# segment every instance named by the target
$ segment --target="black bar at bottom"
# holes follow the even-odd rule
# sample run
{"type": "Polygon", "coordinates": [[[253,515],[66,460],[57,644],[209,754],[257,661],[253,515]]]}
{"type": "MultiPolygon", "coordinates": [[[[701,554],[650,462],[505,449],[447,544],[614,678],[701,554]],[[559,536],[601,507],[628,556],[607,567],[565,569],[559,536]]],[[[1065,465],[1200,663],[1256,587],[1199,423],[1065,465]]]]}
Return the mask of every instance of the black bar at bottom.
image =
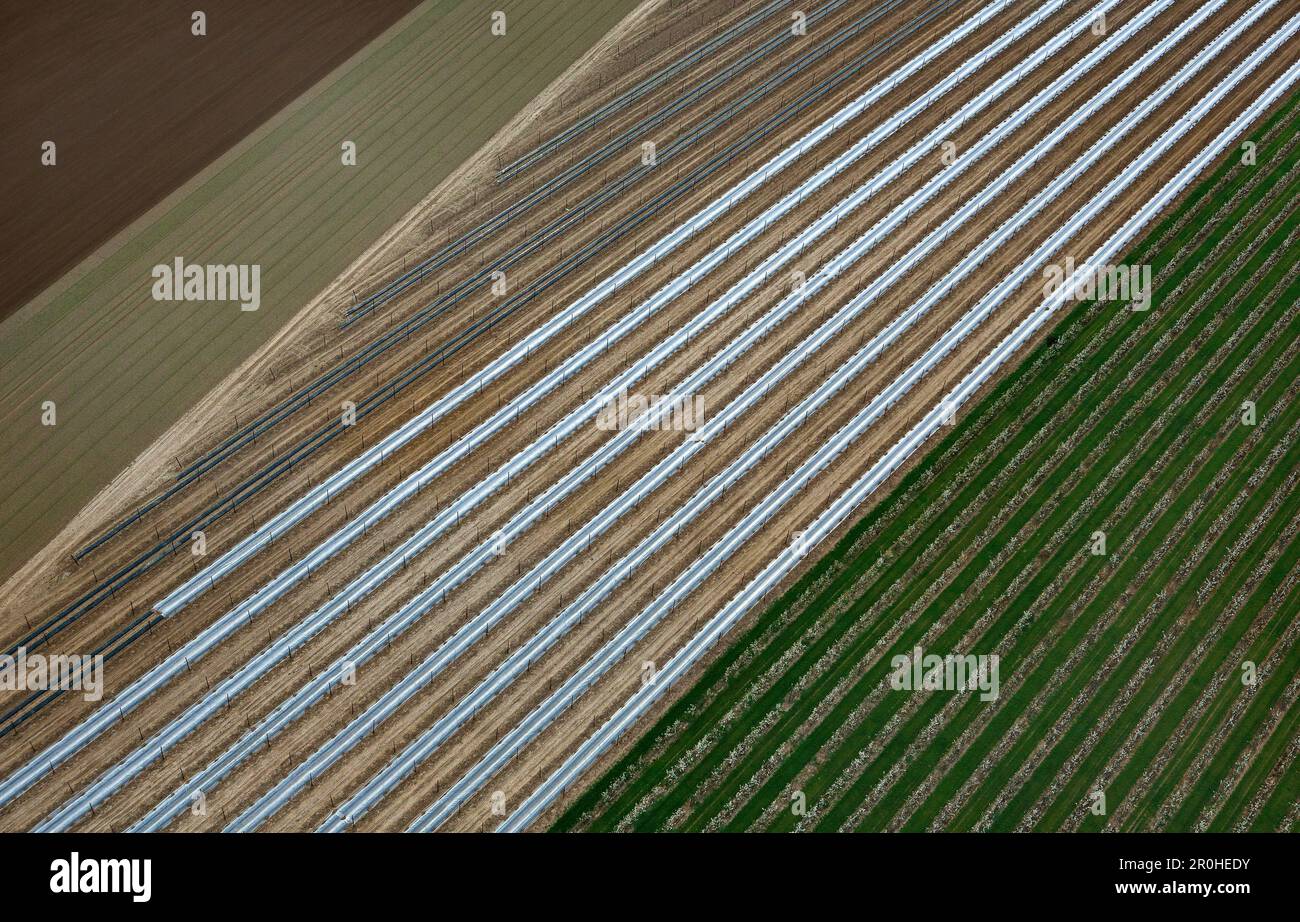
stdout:
{"type": "Polygon", "coordinates": [[[846,910],[868,916],[893,907],[925,914],[1034,908],[1072,910],[1099,905],[1185,908],[1193,901],[1222,912],[1259,900],[1275,906],[1294,893],[1294,839],[1280,835],[1040,835],[972,834],[827,836],[645,835],[492,836],[488,835],[181,835],[165,836],[7,834],[0,837],[0,877],[8,904],[30,917],[34,903],[88,909],[96,903],[129,913],[200,906],[205,916],[221,910],[324,910],[328,919],[352,912],[423,910],[464,916],[476,905],[493,914],[518,906],[535,912],[577,911],[584,916],[617,914],[698,915],[715,908],[733,913],[754,905],[768,917],[785,908],[837,916],[846,910]],[[117,876],[116,892],[83,892],[102,880],[112,885],[117,876]],[[144,859],[148,859],[148,900],[137,900],[145,891],[144,859]],[[66,892],[75,866],[78,892],[66,892]]]}

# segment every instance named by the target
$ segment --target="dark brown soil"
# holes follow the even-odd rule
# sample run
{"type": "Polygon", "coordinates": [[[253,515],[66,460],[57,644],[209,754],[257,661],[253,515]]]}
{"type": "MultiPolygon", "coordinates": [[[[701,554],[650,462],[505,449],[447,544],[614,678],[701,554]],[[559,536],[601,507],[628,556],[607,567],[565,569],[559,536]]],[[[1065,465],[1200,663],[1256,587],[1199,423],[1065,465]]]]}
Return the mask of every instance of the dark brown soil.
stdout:
{"type": "Polygon", "coordinates": [[[0,320],[231,147],[415,6],[418,0],[176,0],[49,0],[0,5],[0,119],[5,135],[0,154],[0,320]],[[191,15],[196,8],[207,13],[207,36],[191,35],[191,15]],[[57,144],[57,165],[41,165],[42,143],[48,139],[57,144]]]}

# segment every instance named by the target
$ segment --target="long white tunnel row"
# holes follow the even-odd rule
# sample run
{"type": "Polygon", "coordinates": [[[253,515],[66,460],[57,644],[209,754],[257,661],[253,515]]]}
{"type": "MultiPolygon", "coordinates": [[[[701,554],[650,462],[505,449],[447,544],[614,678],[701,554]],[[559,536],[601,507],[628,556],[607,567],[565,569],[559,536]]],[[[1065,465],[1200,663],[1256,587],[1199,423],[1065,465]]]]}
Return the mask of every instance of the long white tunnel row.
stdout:
{"type": "MultiPolygon", "coordinates": [[[[455,407],[512,368],[539,347],[667,255],[926,66],[1010,6],[1013,0],[994,0],[787,147],[531,333],[477,373],[293,503],[154,606],[162,615],[173,615],[359,477],[405,445],[455,407]]],[[[212,651],[309,571],[296,565],[226,613],[0,784],[1,807],[87,745],[175,677],[212,651]]],[[[607,329],[475,431],[504,427],[517,415],[690,286],[729,255],[933,102],[928,95],[919,96],[897,124],[877,126],[860,144],[840,155],[656,294],[632,314],[607,329]]],[[[409,477],[314,551],[311,558],[318,567],[318,550],[329,556],[436,476],[430,469],[447,459],[442,455],[409,477]]],[[[1054,0],[1048,7],[1058,8],[1065,0],[1054,0]]]]}
{"type": "MultiPolygon", "coordinates": [[[[322,829],[340,828],[356,820],[405,778],[465,722],[606,598],[613,589],[676,535],[702,511],[715,505],[724,492],[873,362],[910,327],[945,298],[979,265],[1114,144],[1118,136],[1095,148],[984,242],[755,442],[551,622],[515,652],[476,689],[397,756],[389,765],[339,808],[322,829]]],[[[1032,166],[1223,4],[1213,2],[1153,47],[964,204],[840,310],[837,315],[762,375],[707,425],[705,434],[722,429],[766,394],[800,362],[807,359],[941,246],[955,231],[1001,195],[1032,166]]],[[[687,441],[582,528],[488,608],[532,591],[535,583],[571,561],[616,518],[640,502],[696,453],[699,444],[687,441]]],[[[1139,16],[1037,93],[999,126],[1007,131],[1020,124],[1151,21],[1139,16]]],[[[974,164],[1003,138],[995,128],[964,153],[963,160],[974,164]]],[[[878,241],[874,228],[843,252],[850,253],[878,241]]],[[[1146,11],[1152,18],[1165,8],[1157,4],[1146,11]]]]}
{"type": "MultiPolygon", "coordinates": [[[[808,546],[814,546],[831,534],[941,426],[953,409],[968,400],[1068,299],[1073,283],[1121,254],[1125,246],[1272,105],[1300,80],[1300,63],[1294,64],[1245,110],[1095,252],[1054,295],[1038,306],[892,449],[812,522],[804,534],[808,546]]],[[[638,690],[501,824],[498,831],[524,831],[681,677],[756,604],[792,570],[796,561],[787,553],[777,557],[721,609],[673,656],[653,682],[638,690]]],[[[1191,110],[1169,131],[1182,137],[1218,100],[1191,110]]],[[[1291,39],[1300,26],[1300,15],[1288,22],[1286,34],[1291,39]]],[[[1130,174],[1152,162],[1146,155],[1124,172],[1130,174]]],[[[417,828],[433,828],[432,813],[417,822],[417,828]]]]}
{"type": "MultiPolygon", "coordinates": [[[[43,832],[70,828],[412,560],[489,496],[577,431],[613,396],[646,376],[1121,1],[1098,2],[765,259],[753,270],[319,608],[292,626],[36,827],[43,832]]],[[[357,717],[283,777],[227,828],[255,830],[709,444],[709,438],[759,402],[900,279],[1155,62],[1220,10],[1227,0],[1210,0],[1064,120],[712,418],[704,433],[681,444],[601,512],[578,529],[357,717]]],[[[728,260],[806,198],[1065,5],[1067,0],[1052,0],[982,49],[222,617],[0,785],[0,806],[17,796],[214,648],[328,559],[512,422],[605,350],[728,260]]],[[[321,825],[322,830],[345,830],[398,786],[469,719],[557,643],[634,571],[634,564],[665,545],[1126,135],[1281,0],[1259,0],[368,781],[321,825]]],[[[1300,28],[1295,16],[1167,131],[451,787],[411,827],[436,829],[922,378],[1038,268],[1300,28]]],[[[132,830],[163,830],[199,793],[212,791],[235,768],[323,699],[350,672],[379,653],[550,511],[637,441],[656,422],[644,417],[637,427],[613,436],[159,803],[132,830]]],[[[717,217],[686,230],[722,202],[739,200],[1010,4],[990,4],[775,157],[759,172],[789,157],[741,194],[753,174],[645,251],[471,379],[390,435],[406,439],[356,458],[333,476],[346,486],[554,335],[560,327],[518,353],[523,343],[570,315],[569,324],[663,256],[645,256],[672,241],[667,253],[717,217]],[[792,152],[818,131],[825,133],[797,153],[792,152]]],[[[674,386],[673,395],[695,393],[874,248],[944,188],[1163,11],[1173,0],[1161,0],[1137,15],[987,133],[948,170],[942,171],[819,269],[808,281],[674,386]]],[[[776,558],[673,658],[654,683],[631,698],[501,828],[524,829],[799,560],[790,552],[776,558]]],[[[293,526],[332,495],[326,490],[311,509],[300,505],[312,491],[159,604],[175,612],[293,526]]],[[[827,509],[806,532],[805,548],[832,532],[931,432],[923,422],[827,509]]],[[[1038,323],[1007,348],[1024,323],[952,392],[967,399],[992,370],[963,392],[976,373],[1001,353],[1001,364],[1057,308],[1048,301],[1026,320],[1038,323]]],[[[1115,244],[1145,208],[1105,245],[1115,244]]]]}
{"type": "MultiPolygon", "coordinates": [[[[459,656],[572,561],[590,543],[681,468],[704,444],[689,439],[636,485],[529,571],[318,751],[287,774],[231,825],[232,829],[255,828],[399,708],[459,656]]],[[[788,296],[736,339],[671,389],[669,399],[696,393],[701,386],[734,361],[740,350],[757,341],[884,239],[925,203],[1028,119],[1040,106],[1026,105],[968,153],[961,163],[931,179],[857,240],[822,267],[802,288],[788,296]]],[[[396,615],[404,621],[424,614],[563,499],[602,470],[655,423],[656,417],[646,416],[637,425],[605,443],[520,512],[495,535],[485,541],[440,576],[396,615]]],[[[817,349],[864,308],[862,304],[842,315],[764,374],[707,426],[710,431],[726,426],[816,353],[817,349]]],[[[1059,35],[998,82],[1022,78],[1072,37],[1085,31],[1095,16],[1079,17],[1067,33],[1059,35]]],[[[912,164],[922,152],[933,152],[951,127],[944,123],[900,159],[912,164]]],[[[856,203],[898,175],[892,166],[860,187],[845,200],[856,203]]],[[[1127,26],[1122,41],[1165,8],[1162,4],[1127,26]]],[[[931,251],[945,235],[933,235],[931,251]]]]}
{"type": "MultiPolygon", "coordinates": [[[[294,695],[288,708],[276,708],[273,730],[264,723],[246,735],[235,748],[249,753],[326,693],[338,681],[345,668],[353,668],[420,617],[562,499],[633,443],[643,429],[618,435],[535,500],[496,535],[481,544],[315,679],[315,689],[294,695]]],[[[458,631],[415,670],[309,758],[294,769],[235,822],[231,828],[255,828],[347,751],[525,599],[543,579],[557,572],[576,552],[569,541],[562,556],[555,554],[458,631]]],[[[898,207],[858,242],[825,266],[798,293],[791,295],[672,390],[689,394],[734,361],[740,352],[776,326],[982,155],[985,149],[970,152],[970,160],[936,178],[898,207]]],[[[873,177],[794,238],[794,243],[833,225],[832,219],[859,205],[909,167],[994,98],[991,91],[968,103],[885,170],[873,177]]],[[[1000,93],[1088,27],[1098,12],[1115,4],[1100,4],[998,81],[1000,93]]],[[[157,828],[182,808],[194,791],[206,789],[218,776],[205,770],[146,817],[141,829],[157,828]]],[[[1033,110],[1026,107],[1002,124],[999,139],[1024,122],[1033,110]]],[[[1042,19],[1043,9],[1010,32],[1017,38],[1042,19]]],[[[237,757],[230,750],[211,766],[227,772],[237,757]]],[[[966,64],[940,83],[944,88],[972,70],[966,64]]],[[[602,512],[602,523],[612,523],[626,506],[602,512]]],[[[785,374],[812,352],[807,348],[782,370],[785,374]]],[[[1158,12],[1154,10],[1125,33],[1129,35],[1158,12]]],[[[1008,43],[1004,41],[987,46],[989,51],[1000,52],[1008,43]]],[[[746,279],[735,287],[747,292],[753,289],[746,279]]],[[[587,527],[586,532],[593,535],[604,529],[587,527]]],[[[762,394],[755,391],[748,406],[762,394]]],[[[604,392],[617,393],[613,384],[604,392]]]]}

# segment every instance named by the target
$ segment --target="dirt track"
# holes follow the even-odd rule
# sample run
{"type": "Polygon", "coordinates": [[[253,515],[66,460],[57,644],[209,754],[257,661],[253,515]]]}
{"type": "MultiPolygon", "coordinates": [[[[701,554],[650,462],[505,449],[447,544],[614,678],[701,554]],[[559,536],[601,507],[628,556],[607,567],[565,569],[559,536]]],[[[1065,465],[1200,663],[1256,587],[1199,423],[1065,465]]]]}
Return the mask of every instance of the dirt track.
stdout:
{"type": "MultiPolygon", "coordinates": [[[[1153,117],[967,282],[944,305],[768,458],[594,614],[364,821],[361,828],[395,828],[409,821],[538,699],[733,522],[737,511],[761,496],[895,375],[1069,211],[1082,203],[1167,122],[1153,117]]],[[[714,441],[657,496],[601,539],[582,565],[568,570],[462,658],[273,822],[273,828],[312,828],[341,797],[345,797],[580,591],[592,576],[625,551],[818,381],[903,305],[1103,132],[1110,121],[1079,130],[992,207],[821,356],[821,363],[800,371],[727,435],[714,441]]],[[[1,815],[6,826],[28,826],[171,717],[429,516],[434,503],[471,485],[750,268],[735,260],[571,381],[516,426],[443,478],[422,501],[396,514],[282,600],[251,630],[238,636],[1,815]]],[[[670,448],[680,436],[661,432],[637,444],[610,472],[585,485],[557,511],[362,670],[358,686],[333,695],[209,795],[208,818],[184,817],[177,828],[219,827],[289,765],[306,755],[478,609],[670,448]]],[[[257,718],[411,595],[424,574],[436,574],[606,437],[590,426],[483,506],[412,567],[378,591],[264,680],[254,702],[227,709],[83,825],[107,829],[139,815],[190,771],[206,763],[257,718]]],[[[777,515],[739,554],[492,784],[516,802],[625,696],[644,659],[661,661],[821,508],[830,486],[809,491],[777,515]]],[[[112,665],[114,686],[155,662],[167,643],[181,642],[413,468],[496,408],[578,341],[566,336],[438,426],[436,438],[419,438],[372,477],[112,665]]],[[[1135,39],[924,209],[881,252],[873,253],[715,381],[705,393],[707,406],[719,408],[936,222],[1061,119],[1073,95],[1094,92],[1176,21],[1167,12],[1148,38],[1135,39]]],[[[1031,292],[1006,305],[817,482],[827,485],[847,483],[1024,313],[1031,292]]],[[[591,316],[592,332],[619,315],[634,296],[651,292],[780,193],[842,149],[914,90],[904,86],[748,203],[591,316]]],[[[992,78],[994,65],[873,152],[770,230],[745,256],[757,259],[858,184],[992,78]]],[[[222,525],[219,538],[242,533],[293,494],[459,379],[459,368],[430,375],[413,396],[345,440],[347,444],[222,525]]],[[[1112,210],[1116,221],[1129,213],[1286,62],[1267,63],[1156,170],[1128,191],[1112,210]]],[[[659,394],[781,296],[784,286],[772,285],[642,382],[642,391],[659,394]]],[[[803,256],[797,265],[811,271],[926,179],[937,163],[919,166],[803,256]]],[[[955,136],[960,151],[1086,50],[1095,38],[1085,36],[955,136]]],[[[21,736],[40,748],[86,712],[80,701],[63,701],[21,736]]],[[[549,303],[562,304],[651,238],[642,234],[558,289],[549,303]]],[[[468,372],[538,321],[538,313],[527,312],[465,358],[468,372]]],[[[1235,51],[1219,59],[1160,113],[1180,111],[1240,57],[1235,51]]],[[[336,345],[344,351],[420,302],[416,296],[393,305],[336,345]]],[[[1174,70],[1199,42],[1190,41],[1138,81],[1143,92],[1174,70]]],[[[719,180],[654,223],[662,231],[723,186],[719,180]]],[[[879,74],[956,20],[951,14],[878,66],[879,74]]],[[[142,603],[179,579],[171,567],[140,582],[142,603]]],[[[477,799],[452,824],[478,829],[494,819],[477,799]]],[[[944,72],[982,39],[977,35],[923,72],[923,80],[944,72]]],[[[1075,256],[1088,252],[1111,228],[1101,221],[1069,246],[1075,256]]],[[[92,643],[110,629],[103,617],[69,634],[69,642],[92,643]]],[[[10,772],[30,752],[25,745],[0,751],[0,771],[10,772]]],[[[1073,10],[1053,18],[1021,47],[1032,48],[1066,21],[1073,10]]],[[[811,116],[763,146],[769,152],[815,122],[811,116]]],[[[1247,35],[1249,47],[1281,21],[1272,14],[1247,35]]],[[[1239,12],[1232,4],[1204,32],[1213,35],[1239,12]]],[[[1111,109],[1122,113],[1142,96],[1130,88],[1111,109]]],[[[984,35],[1019,18],[1024,7],[1000,18],[984,35]]],[[[1141,5],[1121,4],[1112,29],[1141,5]]],[[[331,411],[298,422],[290,431],[305,431],[331,411]]],[[[437,329],[455,330],[460,311],[437,329]]]]}

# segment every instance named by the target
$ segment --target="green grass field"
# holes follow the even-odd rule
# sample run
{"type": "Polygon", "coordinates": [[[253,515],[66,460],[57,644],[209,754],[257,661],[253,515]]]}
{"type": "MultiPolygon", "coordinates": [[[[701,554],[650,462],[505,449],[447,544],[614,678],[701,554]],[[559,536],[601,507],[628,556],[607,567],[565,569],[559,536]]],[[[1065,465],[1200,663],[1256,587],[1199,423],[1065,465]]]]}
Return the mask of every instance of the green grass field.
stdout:
{"type": "Polygon", "coordinates": [[[554,827],[558,830],[1276,829],[1296,824],[1300,594],[1294,572],[1300,525],[1300,113],[1300,96],[1256,129],[1257,165],[1226,159],[1123,262],[1152,265],[1157,291],[1149,313],[1113,304],[1082,303],[810,571],[756,619],[613,768],[579,798],[554,827]],[[1001,688],[995,701],[955,691],[902,692],[889,687],[890,658],[919,645],[927,652],[998,655],[1001,688]],[[1239,418],[1247,399],[1257,406],[1254,426],[1239,418]],[[1106,554],[1090,553],[1096,531],[1106,533],[1106,554]],[[1242,683],[1247,661],[1257,670],[1254,686],[1242,683]]]}

